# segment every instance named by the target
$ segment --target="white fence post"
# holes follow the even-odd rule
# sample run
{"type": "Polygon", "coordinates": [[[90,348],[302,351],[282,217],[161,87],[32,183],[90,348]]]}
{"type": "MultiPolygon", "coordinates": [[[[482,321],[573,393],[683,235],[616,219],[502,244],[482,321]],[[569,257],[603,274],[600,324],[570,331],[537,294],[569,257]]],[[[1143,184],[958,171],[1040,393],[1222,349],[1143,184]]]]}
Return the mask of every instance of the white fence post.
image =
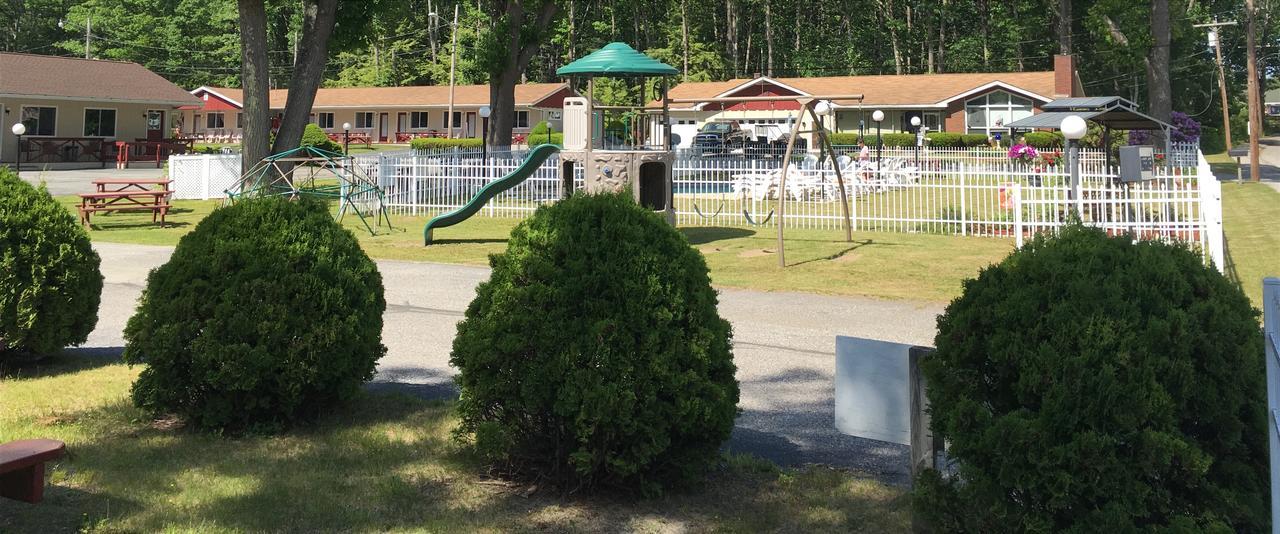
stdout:
{"type": "Polygon", "coordinates": [[[1201,152],[1197,152],[1198,161],[1197,166],[1197,183],[1199,187],[1200,199],[1200,212],[1203,225],[1203,231],[1207,233],[1205,241],[1208,247],[1207,253],[1217,269],[1221,272],[1225,270],[1225,248],[1222,223],[1223,219],[1222,215],[1221,184],[1213,173],[1211,168],[1201,152]]]}
{"type": "Polygon", "coordinates": [[[1015,244],[1016,248],[1022,248],[1024,241],[1023,235],[1022,206],[1022,184],[1019,182],[1013,184],[1013,199],[1014,221],[1015,244]]]}
{"type": "Polygon", "coordinates": [[[1273,532],[1280,523],[1280,278],[1266,278],[1263,283],[1264,335],[1268,403],[1267,418],[1269,445],[1271,495],[1271,509],[1273,532]]]}
{"type": "Polygon", "coordinates": [[[960,207],[960,212],[961,236],[968,235],[967,228],[967,222],[966,179],[966,168],[963,162],[959,167],[959,185],[960,207]]]}
{"type": "Polygon", "coordinates": [[[210,197],[209,187],[210,189],[210,175],[212,163],[212,156],[206,154],[202,156],[199,161],[200,164],[201,190],[203,200],[208,200],[210,197]]]}

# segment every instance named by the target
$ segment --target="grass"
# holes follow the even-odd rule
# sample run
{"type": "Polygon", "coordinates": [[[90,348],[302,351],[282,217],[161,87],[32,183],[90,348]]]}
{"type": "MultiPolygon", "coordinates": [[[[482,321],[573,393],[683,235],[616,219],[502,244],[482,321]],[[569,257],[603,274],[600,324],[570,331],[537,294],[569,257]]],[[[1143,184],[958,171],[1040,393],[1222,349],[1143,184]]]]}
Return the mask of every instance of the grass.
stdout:
{"type": "Polygon", "coordinates": [[[1280,193],[1266,184],[1247,182],[1240,184],[1233,182],[1225,182],[1221,185],[1224,208],[1224,233],[1228,255],[1226,273],[1238,282],[1257,307],[1262,303],[1261,280],[1268,276],[1280,276],[1280,193]]]}
{"type": "Polygon", "coordinates": [[[574,497],[489,478],[470,452],[449,438],[456,423],[449,403],[390,393],[368,393],[324,415],[314,425],[276,436],[223,437],[190,431],[168,420],[155,421],[131,405],[127,391],[138,370],[95,356],[64,354],[41,366],[0,375],[0,442],[40,436],[66,441],[70,457],[50,464],[46,501],[36,506],[0,499],[0,532],[98,531],[103,532],[392,531],[463,532],[600,531],[861,532],[905,532],[909,527],[908,499],[901,490],[849,472],[820,467],[788,471],[750,456],[729,454],[700,487],[645,501],[619,497],[574,497]]]}
{"type": "MultiPolygon", "coordinates": [[[[680,229],[707,259],[714,284],[725,287],[933,301],[947,301],[959,294],[962,280],[974,276],[980,268],[1000,260],[1012,250],[1011,239],[964,237],[912,233],[856,232],[852,243],[842,241],[842,231],[794,229],[786,231],[786,269],[777,268],[776,230],[765,227],[688,227],[680,229]]],[[[374,258],[479,265],[487,265],[487,255],[505,250],[508,235],[520,219],[477,216],[461,224],[437,230],[433,246],[422,246],[422,228],[430,217],[424,216],[392,216],[395,230],[371,237],[355,217],[347,216],[342,223],[358,237],[365,250],[374,258]]],[[[222,201],[178,201],[169,218],[173,225],[162,229],[151,223],[149,213],[117,213],[95,216],[91,238],[97,241],[171,246],[222,201]]],[[[75,197],[59,197],[59,201],[74,211],[75,197]]]]}
{"type": "Polygon", "coordinates": [[[1205,159],[1210,165],[1215,174],[1222,179],[1234,179],[1239,166],[1235,158],[1230,157],[1225,151],[1217,153],[1205,155],[1205,159]]]}

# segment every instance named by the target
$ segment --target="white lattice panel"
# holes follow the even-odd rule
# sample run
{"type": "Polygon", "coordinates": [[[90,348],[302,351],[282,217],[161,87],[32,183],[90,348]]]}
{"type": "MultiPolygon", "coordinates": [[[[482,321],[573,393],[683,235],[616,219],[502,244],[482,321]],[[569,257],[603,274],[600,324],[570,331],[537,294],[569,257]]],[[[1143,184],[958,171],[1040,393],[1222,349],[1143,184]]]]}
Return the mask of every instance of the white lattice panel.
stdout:
{"type": "Polygon", "coordinates": [[[172,155],[169,160],[169,174],[175,199],[219,199],[225,197],[225,191],[236,183],[239,177],[241,164],[241,156],[237,155],[172,155]]]}

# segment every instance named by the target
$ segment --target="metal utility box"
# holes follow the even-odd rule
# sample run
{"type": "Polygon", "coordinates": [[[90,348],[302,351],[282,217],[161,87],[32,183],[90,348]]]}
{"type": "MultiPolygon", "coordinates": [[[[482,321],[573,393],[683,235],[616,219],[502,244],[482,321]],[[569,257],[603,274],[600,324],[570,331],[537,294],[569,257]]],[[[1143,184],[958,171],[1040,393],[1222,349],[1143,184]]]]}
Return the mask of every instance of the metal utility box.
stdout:
{"type": "Polygon", "coordinates": [[[1155,162],[1153,146],[1123,146],[1119,148],[1120,172],[1120,178],[1122,182],[1135,182],[1154,179],[1154,168],[1155,162]]]}

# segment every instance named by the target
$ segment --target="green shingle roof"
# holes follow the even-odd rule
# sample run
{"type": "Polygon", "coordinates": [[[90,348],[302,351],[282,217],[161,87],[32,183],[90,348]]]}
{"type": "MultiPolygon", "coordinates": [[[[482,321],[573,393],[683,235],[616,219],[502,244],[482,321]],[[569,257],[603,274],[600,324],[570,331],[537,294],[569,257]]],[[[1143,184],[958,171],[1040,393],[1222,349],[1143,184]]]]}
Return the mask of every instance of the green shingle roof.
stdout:
{"type": "Polygon", "coordinates": [[[625,43],[613,42],[588,55],[559,68],[555,73],[559,76],[571,76],[575,75],[600,76],[655,75],[674,75],[680,73],[677,69],[637,51],[625,43]]]}

